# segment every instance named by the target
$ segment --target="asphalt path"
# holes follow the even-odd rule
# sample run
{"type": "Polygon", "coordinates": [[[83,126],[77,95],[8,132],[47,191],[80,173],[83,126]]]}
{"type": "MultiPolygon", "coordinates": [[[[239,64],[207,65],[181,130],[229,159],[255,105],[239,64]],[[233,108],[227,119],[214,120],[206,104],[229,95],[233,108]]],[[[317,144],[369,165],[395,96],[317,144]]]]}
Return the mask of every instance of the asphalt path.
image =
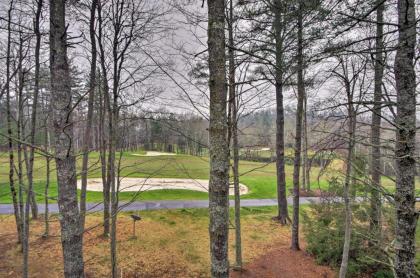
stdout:
{"type": "MultiPolygon", "coordinates": [[[[119,207],[119,211],[133,211],[156,210],[174,209],[193,208],[208,208],[209,203],[208,200],[162,200],[160,201],[147,201],[139,202],[141,201],[129,202],[120,202],[119,207]]],[[[274,206],[278,204],[276,199],[241,199],[241,207],[251,207],[274,206]]],[[[320,203],[325,198],[315,197],[300,197],[300,204],[320,203]]],[[[98,212],[103,211],[103,203],[88,203],[87,208],[88,212],[98,212]]],[[[0,214],[13,214],[13,204],[0,204],[0,214]]],[[[49,213],[57,213],[59,212],[57,204],[49,204],[49,213]]],[[[45,206],[42,204],[38,204],[38,212],[43,214],[45,206]]],[[[331,201],[342,202],[342,199],[337,197],[329,197],[331,201]]],[[[361,202],[365,199],[361,197],[357,197],[355,202],[361,202]]],[[[292,204],[293,202],[291,197],[287,199],[288,204],[292,204]]],[[[234,207],[234,200],[230,200],[230,206],[234,207]]],[[[420,197],[416,197],[416,201],[420,203],[420,197]]]]}
{"type": "MultiPolygon", "coordinates": [[[[208,200],[162,200],[160,201],[137,201],[128,203],[121,201],[119,207],[120,211],[133,211],[156,210],[172,209],[195,208],[208,208],[209,203],[208,200]]],[[[277,206],[277,199],[243,199],[241,202],[241,207],[250,207],[273,206],[277,206]]],[[[87,210],[91,212],[103,211],[103,203],[87,203],[87,210]]],[[[322,199],[318,197],[300,197],[300,204],[319,203],[322,199]]],[[[0,214],[13,214],[13,204],[0,204],[0,214]]],[[[58,213],[58,204],[49,204],[49,213],[58,213]]],[[[38,212],[43,214],[45,206],[42,204],[38,204],[38,212]]],[[[292,204],[292,199],[288,197],[288,204],[292,204]]],[[[230,200],[230,206],[234,206],[234,200],[230,200]]]]}

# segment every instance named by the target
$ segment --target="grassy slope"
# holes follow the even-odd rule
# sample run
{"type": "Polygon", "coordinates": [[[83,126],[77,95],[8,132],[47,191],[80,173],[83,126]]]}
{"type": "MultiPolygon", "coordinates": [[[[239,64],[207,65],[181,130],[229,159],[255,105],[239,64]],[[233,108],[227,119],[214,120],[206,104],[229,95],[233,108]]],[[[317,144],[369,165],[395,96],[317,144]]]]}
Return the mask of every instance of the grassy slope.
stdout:
{"type": "MultiPolygon", "coordinates": [[[[207,158],[183,155],[171,156],[161,156],[153,157],[137,156],[131,153],[124,153],[121,160],[121,176],[134,177],[155,177],[208,179],[209,170],[207,158]]],[[[241,182],[250,188],[250,193],[242,197],[246,198],[276,198],[276,184],[275,165],[255,162],[241,161],[240,169],[241,175],[241,182]]],[[[145,200],[157,200],[168,199],[177,200],[182,199],[186,200],[191,199],[207,199],[207,193],[185,190],[160,190],[158,191],[152,191],[142,192],[138,199],[145,200]]],[[[0,164],[5,166],[0,168],[0,203],[10,203],[10,190],[8,186],[8,174],[7,157],[6,154],[0,155],[0,164]]],[[[45,161],[38,155],[35,160],[35,170],[34,179],[35,191],[39,194],[38,199],[43,200],[42,194],[44,191],[46,170],[45,169],[45,161]]],[[[90,154],[90,164],[89,177],[99,177],[101,176],[98,152],[90,154]]],[[[50,196],[56,196],[57,192],[56,178],[55,173],[51,173],[50,196]]],[[[99,192],[88,192],[88,201],[93,202],[102,200],[102,194],[99,192]]],[[[286,170],[287,175],[286,182],[289,189],[292,184],[292,166],[287,165],[286,170]]],[[[319,170],[318,168],[314,168],[312,174],[313,188],[318,188],[318,184],[316,180],[319,170]]],[[[123,191],[120,195],[121,200],[129,200],[134,194],[123,191]]],[[[321,179],[320,186],[323,187],[327,185],[325,179],[321,179]]],[[[78,168],[80,171],[81,159],[78,159],[78,168]]]]}
{"type": "MultiPolygon", "coordinates": [[[[121,176],[136,177],[155,177],[208,179],[209,165],[207,158],[183,155],[148,157],[134,155],[142,152],[124,153],[121,158],[121,176]]],[[[249,187],[250,193],[242,197],[244,198],[276,198],[276,172],[274,163],[266,164],[257,162],[241,161],[240,166],[241,182],[249,187]]],[[[187,190],[160,190],[143,192],[136,198],[142,200],[178,200],[207,199],[207,193],[187,190]]],[[[0,153],[0,203],[10,203],[10,191],[8,183],[8,162],[6,153],[0,153]]],[[[40,201],[43,200],[43,195],[45,183],[45,160],[40,156],[36,156],[34,170],[34,185],[40,201]]],[[[324,176],[318,181],[319,168],[313,167],[311,174],[312,189],[325,188],[328,186],[328,176],[332,174],[331,172],[324,176]]],[[[94,152],[90,154],[90,160],[89,177],[101,177],[99,158],[99,154],[94,152]]],[[[57,191],[56,177],[54,172],[51,173],[50,196],[57,196],[57,191]]],[[[98,202],[102,200],[102,193],[98,192],[88,192],[88,202],[98,202]]],[[[290,189],[292,185],[292,166],[286,165],[286,185],[290,189]]],[[[119,195],[121,200],[130,200],[134,194],[127,192],[123,192],[119,195]]],[[[383,184],[392,188],[392,182],[384,177],[383,184]]],[[[76,159],[79,171],[81,167],[81,158],[76,159]]],[[[288,189],[287,193],[290,194],[288,189]]]]}

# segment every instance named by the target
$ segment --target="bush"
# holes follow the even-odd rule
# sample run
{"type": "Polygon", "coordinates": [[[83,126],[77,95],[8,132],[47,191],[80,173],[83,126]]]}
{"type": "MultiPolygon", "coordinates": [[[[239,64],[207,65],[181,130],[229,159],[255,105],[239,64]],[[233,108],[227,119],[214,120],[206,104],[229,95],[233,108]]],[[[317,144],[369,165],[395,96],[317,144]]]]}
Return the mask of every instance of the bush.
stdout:
{"type": "MultiPolygon", "coordinates": [[[[342,203],[326,199],[321,204],[312,204],[310,209],[303,212],[304,233],[307,244],[307,251],[315,256],[318,263],[338,268],[340,267],[344,238],[344,223],[345,218],[344,207],[342,203]]],[[[374,277],[392,277],[392,272],[386,265],[378,262],[388,262],[384,252],[377,247],[368,245],[369,233],[368,212],[368,204],[358,203],[353,202],[352,207],[352,232],[349,256],[348,277],[358,277],[362,274],[370,274],[374,277]]],[[[336,194],[341,192],[340,183],[336,178],[330,182],[330,190],[336,194]]],[[[392,223],[389,223],[389,229],[392,229],[392,223]]],[[[384,240],[389,241],[386,237],[384,240]]]]}

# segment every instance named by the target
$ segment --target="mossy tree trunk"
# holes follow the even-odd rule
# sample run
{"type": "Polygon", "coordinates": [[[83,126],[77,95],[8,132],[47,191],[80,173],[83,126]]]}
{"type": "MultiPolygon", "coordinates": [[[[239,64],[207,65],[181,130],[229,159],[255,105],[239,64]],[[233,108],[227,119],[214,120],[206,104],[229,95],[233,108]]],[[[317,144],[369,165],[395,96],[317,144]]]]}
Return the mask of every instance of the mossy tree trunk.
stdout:
{"type": "Polygon", "coordinates": [[[416,156],[415,150],[416,138],[416,83],[415,68],[416,27],[415,0],[398,0],[398,30],[399,36],[394,68],[396,82],[397,96],[396,139],[395,155],[396,163],[396,191],[395,195],[396,217],[395,264],[395,272],[398,277],[416,277],[415,270],[415,257],[416,253],[415,242],[415,236],[418,214],[415,210],[415,190],[416,156]]]}
{"type": "Polygon", "coordinates": [[[375,57],[374,94],[374,103],[372,111],[371,138],[371,176],[372,180],[371,195],[370,231],[371,231],[373,237],[373,241],[377,241],[380,237],[381,232],[381,199],[380,194],[381,180],[381,171],[380,167],[381,161],[380,137],[381,129],[382,83],[384,67],[383,53],[384,49],[383,44],[383,24],[384,0],[378,0],[376,15],[377,13],[375,57]]]}
{"type": "Polygon", "coordinates": [[[282,4],[280,0],[275,0],[273,4],[274,14],[274,19],[275,49],[276,60],[275,75],[276,106],[276,159],[277,181],[278,217],[279,222],[284,225],[289,221],[286,193],[285,166],[285,157],[284,134],[284,118],[283,95],[283,80],[284,76],[283,67],[283,39],[282,34],[283,30],[282,9],[282,4]]]}
{"type": "Polygon", "coordinates": [[[226,109],[227,101],[225,57],[225,0],[208,0],[208,50],[209,54],[208,61],[209,65],[210,111],[209,136],[210,170],[209,193],[209,214],[210,222],[209,227],[210,243],[211,265],[211,277],[229,277],[228,244],[229,204],[228,196],[229,192],[229,154],[227,138],[227,130],[228,132],[226,109]]]}
{"type": "Polygon", "coordinates": [[[73,123],[72,114],[73,108],[72,93],[70,85],[70,75],[67,54],[67,27],[65,17],[65,5],[66,1],[62,0],[50,1],[50,57],[51,93],[52,97],[51,102],[55,135],[55,140],[54,145],[57,176],[59,216],[61,228],[61,238],[63,251],[64,267],[64,277],[84,277],[84,269],[82,240],[83,234],[79,226],[80,218],[78,204],[76,180],[76,168],[75,157],[73,147],[73,123]]]}

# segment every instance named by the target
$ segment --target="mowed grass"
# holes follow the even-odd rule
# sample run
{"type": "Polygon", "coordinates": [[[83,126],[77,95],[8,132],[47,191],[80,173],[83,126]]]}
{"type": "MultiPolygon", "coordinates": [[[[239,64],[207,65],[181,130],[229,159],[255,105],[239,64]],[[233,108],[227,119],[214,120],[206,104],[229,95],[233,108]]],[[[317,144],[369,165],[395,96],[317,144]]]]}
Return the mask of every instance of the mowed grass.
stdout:
{"type": "MultiPolygon", "coordinates": [[[[209,162],[207,157],[199,157],[186,155],[162,156],[148,157],[143,155],[144,151],[119,153],[117,157],[120,162],[120,177],[127,177],[151,178],[156,177],[176,178],[209,179],[209,162]]],[[[265,163],[245,161],[240,161],[240,182],[246,185],[250,190],[248,194],[241,196],[246,199],[276,198],[276,174],[275,163],[265,163]]],[[[208,193],[189,190],[152,190],[142,192],[138,194],[131,192],[121,192],[119,196],[122,201],[132,200],[134,198],[138,200],[182,200],[207,199],[208,193]]],[[[39,201],[44,200],[44,194],[46,171],[46,163],[44,157],[36,154],[34,168],[34,189],[39,201]]],[[[313,167],[310,176],[312,189],[327,189],[330,176],[339,175],[342,165],[338,160],[331,168],[318,178],[320,171],[319,167],[313,167]]],[[[8,179],[9,170],[7,153],[0,153],[0,203],[11,203],[10,191],[8,179]]],[[[91,152],[89,162],[89,178],[101,178],[101,168],[98,152],[91,152]]],[[[49,189],[50,202],[56,202],[57,190],[55,167],[53,160],[51,166],[50,191],[49,189]]],[[[292,177],[293,169],[292,165],[286,165],[286,177],[287,195],[292,187],[292,177]]],[[[87,202],[99,202],[103,200],[101,192],[87,192],[87,202]]],[[[392,191],[395,184],[389,179],[383,177],[383,185],[392,191]]],[[[77,170],[81,170],[81,157],[77,157],[77,170]]],[[[15,174],[16,186],[18,182],[15,174]]]]}
{"type": "MultiPolygon", "coordinates": [[[[127,153],[117,155],[121,162],[120,168],[122,177],[130,177],[149,178],[156,177],[177,178],[208,179],[209,175],[209,163],[208,158],[185,155],[165,156],[158,156],[154,157],[140,156],[138,152],[132,153],[127,153]]],[[[240,164],[241,183],[247,185],[250,190],[249,194],[243,195],[243,198],[276,198],[276,172],[274,163],[267,164],[257,162],[241,161],[240,164]]],[[[208,199],[208,193],[189,190],[154,190],[142,192],[139,194],[128,192],[120,192],[120,200],[131,200],[135,195],[137,200],[179,200],[208,199]]],[[[45,185],[46,165],[45,159],[38,154],[35,158],[34,170],[34,188],[40,202],[43,198],[45,185]]],[[[6,153],[1,153],[0,159],[0,203],[11,203],[9,184],[8,181],[8,158],[6,153]]],[[[99,157],[98,153],[94,152],[90,154],[89,165],[89,178],[97,178],[101,177],[101,173],[99,157]]],[[[313,188],[324,187],[328,185],[324,176],[321,180],[318,186],[317,177],[320,168],[314,168],[311,174],[313,188]]],[[[51,203],[56,201],[54,199],[57,195],[57,187],[55,171],[51,171],[50,190],[51,203]]],[[[88,192],[87,198],[88,202],[98,202],[102,201],[102,192],[88,192]]],[[[292,166],[286,165],[286,179],[287,187],[291,189],[292,183],[292,166]]],[[[79,172],[81,168],[81,157],[77,158],[77,168],[79,172]]],[[[54,162],[51,162],[51,168],[54,169],[54,162]]]]}

